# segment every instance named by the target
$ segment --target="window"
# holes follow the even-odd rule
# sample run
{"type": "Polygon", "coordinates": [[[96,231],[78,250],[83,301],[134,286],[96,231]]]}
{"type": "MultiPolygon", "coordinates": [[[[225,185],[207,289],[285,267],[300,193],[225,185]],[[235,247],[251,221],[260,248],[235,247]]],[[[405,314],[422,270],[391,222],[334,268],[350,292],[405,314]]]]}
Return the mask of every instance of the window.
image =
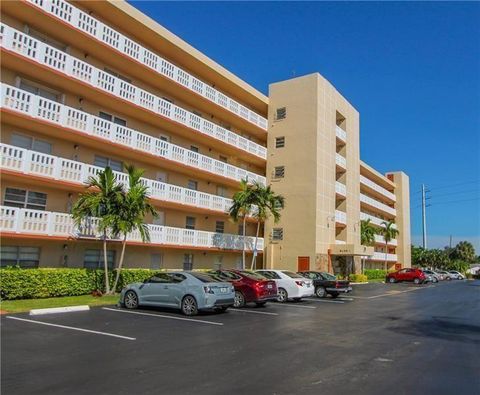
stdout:
{"type": "Polygon", "coordinates": [[[227,189],[225,187],[221,186],[217,186],[216,189],[216,193],[217,195],[222,197],[226,197],[227,193],[227,189]]]}
{"type": "Polygon", "coordinates": [[[149,283],[171,283],[172,281],[170,276],[166,273],[158,273],[156,274],[150,278],[148,280],[149,283]]]}
{"type": "Polygon", "coordinates": [[[281,137],[279,137],[275,138],[275,147],[277,148],[281,148],[285,147],[285,137],[283,136],[281,137]]]}
{"type": "Polygon", "coordinates": [[[128,78],[110,69],[105,67],[104,70],[105,72],[118,78],[128,83],[131,83],[131,80],[128,78]]]}
{"type": "Polygon", "coordinates": [[[197,153],[199,152],[199,148],[196,146],[191,145],[190,148],[190,150],[197,153]]]}
{"type": "Polygon", "coordinates": [[[123,163],[120,161],[114,160],[110,158],[97,155],[95,155],[94,164],[96,166],[100,166],[98,167],[106,168],[108,165],[112,170],[121,172],[123,169],[123,163]]]}
{"type": "Polygon", "coordinates": [[[13,188],[6,188],[5,192],[4,205],[14,207],[31,209],[40,210],[45,210],[46,206],[47,194],[38,192],[24,190],[13,188]]]}
{"type": "Polygon", "coordinates": [[[161,135],[159,136],[160,140],[167,142],[171,141],[170,140],[170,137],[165,135],[161,135]]]}
{"type": "Polygon", "coordinates": [[[238,233],[239,235],[243,235],[243,228],[244,230],[243,224],[239,224],[238,229],[238,233]]]}
{"type": "Polygon", "coordinates": [[[40,247],[9,246],[2,246],[0,249],[0,267],[11,266],[18,266],[22,268],[35,268],[39,266],[40,252],[40,247]]]}
{"type": "Polygon", "coordinates": [[[228,163],[228,158],[224,156],[220,155],[219,158],[220,161],[226,163],[228,163]]]}
{"type": "Polygon", "coordinates": [[[187,277],[184,275],[180,273],[170,273],[172,274],[168,274],[172,283],[180,283],[184,281],[187,277]]]}
{"type": "Polygon", "coordinates": [[[108,121],[113,122],[122,126],[126,126],[127,124],[126,120],[120,118],[104,112],[100,111],[99,113],[99,117],[103,119],[108,121]]]}
{"type": "Polygon", "coordinates": [[[259,272],[255,272],[269,279],[281,279],[281,278],[276,272],[270,271],[261,271],[259,272]]]}
{"type": "Polygon", "coordinates": [[[193,268],[193,254],[184,254],[183,263],[183,270],[192,270],[193,268]]]}
{"type": "Polygon", "coordinates": [[[283,240],[283,228],[273,228],[272,231],[272,240],[283,240]]]}
{"type": "Polygon", "coordinates": [[[19,88],[21,89],[42,97],[53,101],[60,102],[61,94],[49,88],[41,86],[38,84],[22,79],[20,82],[19,88]]]}
{"type": "Polygon", "coordinates": [[[186,216],[186,229],[194,230],[195,228],[195,224],[196,220],[195,217],[186,216]]]}
{"type": "Polygon", "coordinates": [[[225,223],[222,221],[216,221],[216,225],[215,230],[216,233],[224,233],[224,229],[225,223]]]}
{"type": "MultiPolygon", "coordinates": [[[[84,256],[84,267],[88,269],[96,269],[104,267],[103,250],[97,249],[86,249],[84,256]]],[[[115,250],[107,250],[107,264],[109,269],[113,269],[115,260],[115,250]]]]}
{"type": "Polygon", "coordinates": [[[285,166],[278,166],[274,168],[274,178],[278,179],[279,178],[284,178],[285,174],[285,166]]]}
{"type": "Polygon", "coordinates": [[[286,108],[287,107],[276,108],[275,120],[282,120],[286,118],[286,113],[287,115],[286,108]]]}
{"type": "Polygon", "coordinates": [[[158,270],[162,268],[163,266],[163,254],[159,253],[161,254],[154,254],[150,255],[150,269],[153,270],[158,270]]]}
{"type": "Polygon", "coordinates": [[[162,97],[162,99],[172,104],[174,104],[174,100],[172,99],[170,99],[166,97],[162,97]]]}
{"type": "Polygon", "coordinates": [[[194,190],[198,190],[198,182],[193,180],[189,180],[187,186],[188,189],[194,190]]]}
{"type": "Polygon", "coordinates": [[[157,211],[157,215],[154,219],[153,217],[153,221],[152,221],[154,225],[158,225],[163,226],[165,225],[165,212],[163,211],[157,211]]]}
{"type": "Polygon", "coordinates": [[[47,142],[42,140],[38,140],[33,137],[15,133],[11,137],[11,144],[18,147],[27,149],[47,154],[51,154],[52,149],[52,145],[47,142]]]}
{"type": "Polygon", "coordinates": [[[56,40],[36,30],[31,28],[30,26],[26,26],[25,28],[25,32],[32,37],[51,46],[64,52],[66,52],[67,48],[67,45],[56,40]]]}

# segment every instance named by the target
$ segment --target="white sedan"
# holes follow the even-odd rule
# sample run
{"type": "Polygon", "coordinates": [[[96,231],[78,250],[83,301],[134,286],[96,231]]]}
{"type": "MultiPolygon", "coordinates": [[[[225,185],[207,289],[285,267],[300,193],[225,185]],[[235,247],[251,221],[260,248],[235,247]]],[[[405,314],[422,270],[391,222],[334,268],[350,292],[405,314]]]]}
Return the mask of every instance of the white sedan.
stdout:
{"type": "Polygon", "coordinates": [[[449,272],[453,279],[462,280],[465,278],[460,272],[456,271],[452,271],[454,270],[450,271],[449,272]]]}
{"type": "Polygon", "coordinates": [[[276,282],[278,293],[278,302],[284,303],[290,299],[297,300],[297,301],[304,297],[309,297],[314,295],[314,291],[313,280],[305,278],[296,273],[285,270],[267,270],[263,269],[261,270],[257,270],[258,273],[276,282]]]}

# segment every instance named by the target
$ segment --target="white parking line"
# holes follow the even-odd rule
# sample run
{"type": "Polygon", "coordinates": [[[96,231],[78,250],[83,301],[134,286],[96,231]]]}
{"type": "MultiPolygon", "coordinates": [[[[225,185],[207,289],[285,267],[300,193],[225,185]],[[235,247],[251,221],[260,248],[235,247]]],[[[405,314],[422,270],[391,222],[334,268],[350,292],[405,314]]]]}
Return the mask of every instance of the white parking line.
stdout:
{"type": "Polygon", "coordinates": [[[80,328],[62,325],[49,323],[40,321],[25,319],[17,317],[8,316],[5,318],[11,319],[28,322],[42,325],[55,327],[83,332],[101,335],[119,338],[127,340],[136,340],[136,338],[129,337],[105,332],[91,330],[80,328]]]}
{"type": "Polygon", "coordinates": [[[366,299],[373,299],[388,296],[393,296],[408,292],[410,292],[422,289],[427,289],[425,288],[412,288],[405,290],[401,291],[395,290],[393,291],[389,291],[389,293],[382,294],[368,297],[363,297],[366,299]]]}
{"type": "Polygon", "coordinates": [[[343,304],[346,302],[338,300],[322,299],[308,299],[310,301],[315,302],[332,303],[343,304]]]}
{"type": "Polygon", "coordinates": [[[241,312],[248,313],[258,314],[265,315],[271,315],[278,316],[278,313],[276,313],[260,311],[251,310],[243,309],[230,308],[229,311],[241,312]]]}
{"type": "MultiPolygon", "coordinates": [[[[313,306],[306,306],[294,304],[276,303],[275,302],[274,306],[293,307],[298,308],[315,309],[317,308],[313,306]]],[[[273,304],[272,305],[273,307],[273,304]]]]}
{"type": "Polygon", "coordinates": [[[150,316],[158,318],[163,318],[176,320],[193,322],[212,325],[223,326],[224,324],[222,323],[202,320],[187,318],[178,317],[158,314],[129,311],[110,308],[102,307],[104,308],[101,309],[120,313],[131,314],[142,315],[146,316],[150,316]]]}

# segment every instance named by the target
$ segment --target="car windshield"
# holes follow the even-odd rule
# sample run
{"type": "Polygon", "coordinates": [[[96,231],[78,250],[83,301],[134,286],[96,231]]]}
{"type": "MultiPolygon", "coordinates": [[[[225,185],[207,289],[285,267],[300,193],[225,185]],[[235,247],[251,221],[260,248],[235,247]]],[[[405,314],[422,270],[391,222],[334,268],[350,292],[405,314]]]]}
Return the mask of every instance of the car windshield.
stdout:
{"type": "Polygon", "coordinates": [[[296,273],[295,273],[288,271],[282,271],[284,274],[292,278],[301,278],[303,279],[304,277],[296,273]]]}
{"type": "Polygon", "coordinates": [[[242,270],[244,271],[239,272],[243,275],[251,279],[256,280],[264,280],[268,279],[264,276],[262,274],[247,270],[242,270]]]}
{"type": "Polygon", "coordinates": [[[196,278],[202,282],[206,283],[211,282],[222,282],[222,280],[218,277],[212,274],[210,274],[199,272],[190,272],[191,275],[196,278]]]}
{"type": "Polygon", "coordinates": [[[329,273],[323,272],[321,272],[321,274],[325,279],[330,280],[336,280],[336,276],[333,275],[329,273]]]}

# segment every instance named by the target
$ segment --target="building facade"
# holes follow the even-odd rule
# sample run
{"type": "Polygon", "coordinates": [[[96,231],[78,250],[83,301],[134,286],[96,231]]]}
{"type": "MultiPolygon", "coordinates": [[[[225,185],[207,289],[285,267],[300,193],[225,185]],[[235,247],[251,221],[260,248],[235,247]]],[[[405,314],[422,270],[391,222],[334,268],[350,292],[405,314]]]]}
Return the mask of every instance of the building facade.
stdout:
{"type": "MultiPolygon", "coordinates": [[[[74,226],[70,213],[88,178],[109,165],[121,180],[125,180],[124,165],[131,164],[145,170],[144,180],[160,216],[148,219],[152,241],[145,245],[135,233],[129,236],[125,262],[127,267],[167,268],[240,267],[243,245],[251,258],[256,227],[253,218],[248,218],[245,241],[242,226],[229,220],[227,211],[241,179],[271,184],[275,192],[285,195],[286,207],[278,224],[268,222],[258,242],[260,260],[266,267],[335,269],[343,261],[355,266],[364,256],[366,267],[380,267],[386,257],[389,267],[395,264],[410,265],[409,194],[407,176],[399,171],[382,175],[359,160],[359,113],[318,73],[271,85],[268,98],[125,2],[68,2],[61,0],[26,0],[1,3],[2,21],[0,28],[2,80],[1,113],[1,197],[2,265],[73,267],[97,267],[102,263],[95,221],[81,228],[74,226]],[[385,220],[395,220],[400,235],[386,246],[380,238],[373,248],[359,245],[359,220],[369,217],[377,227],[385,220]]],[[[109,264],[114,267],[119,257],[119,241],[109,241],[109,264]]]]}

